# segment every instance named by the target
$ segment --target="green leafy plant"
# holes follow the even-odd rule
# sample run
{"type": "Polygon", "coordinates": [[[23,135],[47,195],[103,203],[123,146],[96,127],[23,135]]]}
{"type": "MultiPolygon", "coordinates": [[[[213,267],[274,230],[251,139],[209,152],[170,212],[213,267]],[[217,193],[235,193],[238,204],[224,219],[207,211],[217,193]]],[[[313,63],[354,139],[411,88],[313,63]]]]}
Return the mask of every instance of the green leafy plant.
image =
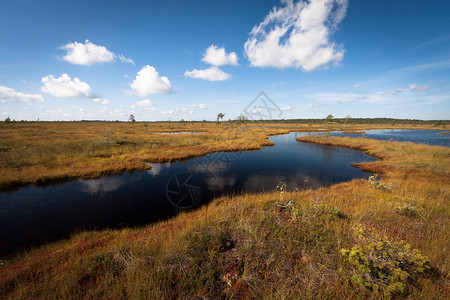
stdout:
{"type": "Polygon", "coordinates": [[[284,197],[286,192],[287,184],[285,182],[281,182],[281,180],[277,185],[277,187],[276,188],[279,194],[279,199],[280,203],[284,203],[285,202],[285,198],[284,197]]]}
{"type": "Polygon", "coordinates": [[[371,186],[375,188],[388,191],[392,190],[392,187],[384,184],[384,183],[381,182],[381,178],[378,174],[374,174],[368,178],[369,184],[371,186]]]}
{"type": "Polygon", "coordinates": [[[369,232],[362,228],[358,228],[358,235],[361,243],[350,249],[341,249],[341,253],[354,268],[354,274],[351,278],[355,284],[368,288],[376,292],[381,292],[387,295],[392,295],[406,293],[409,284],[415,282],[421,276],[430,271],[430,264],[426,257],[422,256],[419,250],[411,248],[409,244],[402,242],[393,242],[369,232]]]}
{"type": "Polygon", "coordinates": [[[398,196],[394,196],[390,205],[395,212],[401,215],[412,217],[419,215],[420,215],[417,207],[414,202],[408,201],[398,196]]]}

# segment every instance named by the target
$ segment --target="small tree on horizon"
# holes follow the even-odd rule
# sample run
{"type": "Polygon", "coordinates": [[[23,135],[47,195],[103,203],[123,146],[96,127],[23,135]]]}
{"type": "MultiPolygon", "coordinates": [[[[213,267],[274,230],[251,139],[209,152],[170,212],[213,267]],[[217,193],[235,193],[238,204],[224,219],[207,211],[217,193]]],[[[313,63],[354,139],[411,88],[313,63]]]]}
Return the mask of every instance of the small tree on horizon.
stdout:
{"type": "Polygon", "coordinates": [[[237,118],[237,123],[239,124],[241,132],[243,129],[242,125],[246,122],[248,121],[248,117],[246,115],[242,114],[240,114],[237,118]]]}
{"type": "Polygon", "coordinates": [[[351,116],[349,115],[347,115],[345,119],[345,123],[348,124],[352,123],[351,122],[351,116]]]}
{"type": "Polygon", "coordinates": [[[132,114],[130,114],[129,119],[129,121],[133,123],[136,122],[135,116],[132,114]]]}
{"type": "Polygon", "coordinates": [[[219,119],[223,119],[225,115],[226,114],[220,113],[217,115],[217,123],[219,123],[219,119]]]}

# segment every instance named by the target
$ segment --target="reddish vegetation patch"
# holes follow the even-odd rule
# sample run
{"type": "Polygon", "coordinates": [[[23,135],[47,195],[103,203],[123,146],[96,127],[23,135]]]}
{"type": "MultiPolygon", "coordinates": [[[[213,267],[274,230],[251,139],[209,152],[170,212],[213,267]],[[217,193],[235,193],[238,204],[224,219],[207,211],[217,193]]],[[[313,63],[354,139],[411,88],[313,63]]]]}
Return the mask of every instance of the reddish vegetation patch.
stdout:
{"type": "Polygon", "coordinates": [[[65,270],[68,270],[72,265],[70,258],[78,255],[87,256],[104,248],[115,241],[110,236],[105,236],[98,239],[89,239],[83,237],[56,250],[50,250],[39,253],[29,255],[26,259],[20,260],[4,267],[0,269],[0,282],[9,280],[19,274],[30,274],[30,280],[39,274],[49,273],[52,274],[58,274],[65,270]]]}

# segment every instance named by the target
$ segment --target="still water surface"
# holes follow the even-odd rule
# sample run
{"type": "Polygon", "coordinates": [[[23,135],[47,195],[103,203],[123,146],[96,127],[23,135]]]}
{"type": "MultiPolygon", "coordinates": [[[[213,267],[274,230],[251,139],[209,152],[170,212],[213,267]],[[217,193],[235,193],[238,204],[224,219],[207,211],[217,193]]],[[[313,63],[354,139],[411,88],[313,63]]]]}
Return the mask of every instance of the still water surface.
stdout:
{"type": "Polygon", "coordinates": [[[143,225],[170,217],[181,210],[172,204],[187,208],[194,201],[198,205],[206,203],[218,195],[243,191],[256,192],[274,189],[280,181],[286,182],[289,189],[316,188],[357,178],[366,178],[371,175],[349,165],[353,163],[375,160],[360,151],[338,147],[325,146],[297,142],[295,138],[307,133],[292,133],[270,137],[275,145],[257,151],[214,153],[201,157],[173,163],[154,164],[149,171],[110,176],[86,180],[80,179],[61,184],[55,184],[43,187],[30,186],[6,193],[0,193],[0,258],[22,249],[67,237],[77,231],[89,229],[118,228],[143,225]],[[182,182],[188,183],[182,188],[182,182]]]}
{"type": "Polygon", "coordinates": [[[415,130],[393,129],[373,129],[371,130],[366,130],[364,134],[353,134],[338,132],[331,132],[330,134],[333,136],[343,136],[358,137],[362,137],[380,140],[388,140],[404,142],[410,142],[426,144],[431,145],[438,145],[443,146],[450,147],[450,136],[448,131],[436,130],[415,130]]]}

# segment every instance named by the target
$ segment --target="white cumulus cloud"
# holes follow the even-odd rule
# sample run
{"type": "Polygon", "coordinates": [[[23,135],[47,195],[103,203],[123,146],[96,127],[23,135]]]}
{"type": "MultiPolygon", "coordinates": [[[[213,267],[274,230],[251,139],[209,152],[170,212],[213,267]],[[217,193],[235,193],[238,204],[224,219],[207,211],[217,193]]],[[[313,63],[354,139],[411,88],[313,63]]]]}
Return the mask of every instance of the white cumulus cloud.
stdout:
{"type": "Polygon", "coordinates": [[[358,84],[353,84],[352,87],[354,89],[356,89],[360,87],[360,85],[358,84]]]}
{"type": "Polygon", "coordinates": [[[133,112],[136,107],[140,107],[144,109],[144,110],[148,112],[152,111],[156,111],[157,109],[154,105],[154,103],[148,99],[144,99],[140,101],[138,101],[131,106],[133,112]]]}
{"type": "Polygon", "coordinates": [[[349,0],[316,0],[304,1],[282,0],[283,7],[274,7],[271,11],[259,25],[253,27],[249,37],[244,46],[245,52],[252,66],[259,67],[268,67],[285,68],[290,67],[301,68],[305,71],[311,71],[319,67],[333,63],[337,64],[343,60],[344,52],[342,46],[330,41],[330,36],[345,16],[349,0]]]}
{"type": "Polygon", "coordinates": [[[429,89],[428,85],[419,86],[418,84],[410,84],[410,86],[409,86],[411,91],[425,91],[429,89]]]}
{"type": "Polygon", "coordinates": [[[105,105],[109,104],[109,100],[108,100],[105,98],[94,98],[93,101],[97,103],[100,103],[101,105],[105,105]]]}
{"type": "Polygon", "coordinates": [[[19,102],[44,102],[44,99],[42,95],[38,94],[27,94],[19,92],[11,88],[6,87],[0,85],[0,102],[3,103],[8,101],[19,102]]]}
{"type": "Polygon", "coordinates": [[[159,74],[153,66],[147,65],[142,68],[137,74],[135,79],[130,85],[132,89],[135,93],[141,97],[144,97],[150,94],[162,94],[171,92],[171,84],[168,78],[164,76],[160,77],[159,74]]]}
{"type": "Polygon", "coordinates": [[[103,63],[114,62],[115,58],[119,58],[121,62],[134,64],[133,60],[122,55],[123,54],[118,55],[110,51],[104,46],[94,44],[88,40],[86,40],[85,43],[80,43],[76,41],[72,43],[69,43],[59,48],[66,51],[66,55],[63,56],[62,59],[70,63],[74,64],[90,66],[90,65],[103,63]]]}
{"type": "Polygon", "coordinates": [[[290,111],[291,110],[291,106],[289,105],[283,107],[281,107],[280,110],[283,111],[290,111]]]}
{"type": "Polygon", "coordinates": [[[116,55],[105,48],[107,47],[97,45],[90,42],[87,39],[84,44],[76,42],[66,44],[59,48],[68,52],[62,59],[73,64],[86,65],[90,66],[90,65],[109,62],[113,62],[116,55]]]}
{"type": "Polygon", "coordinates": [[[195,113],[195,108],[193,107],[184,107],[180,108],[176,108],[176,111],[179,112],[190,114],[191,114],[191,115],[195,113]]]}
{"type": "Polygon", "coordinates": [[[96,96],[93,92],[90,86],[85,82],[80,81],[80,79],[76,77],[72,80],[72,78],[67,74],[62,74],[59,78],[55,78],[54,75],[49,75],[42,78],[41,81],[45,85],[41,87],[41,91],[43,92],[59,98],[96,98],[96,96]]]}
{"type": "Polygon", "coordinates": [[[200,104],[199,107],[199,109],[203,110],[207,109],[207,104],[200,104]]]}
{"type": "Polygon", "coordinates": [[[212,45],[210,47],[209,46],[203,56],[203,61],[208,63],[214,66],[230,65],[235,66],[239,65],[238,60],[238,58],[235,52],[231,52],[227,54],[224,48],[219,48],[218,46],[212,45]]]}
{"type": "Polygon", "coordinates": [[[224,72],[218,68],[216,67],[211,67],[203,70],[199,70],[195,69],[191,71],[186,71],[184,74],[185,77],[187,77],[206,80],[211,81],[222,81],[226,80],[231,79],[232,76],[229,74],[224,72]]]}
{"type": "Polygon", "coordinates": [[[151,107],[155,105],[152,103],[153,102],[147,99],[143,99],[145,100],[137,101],[134,105],[134,106],[139,107],[151,107]]]}

